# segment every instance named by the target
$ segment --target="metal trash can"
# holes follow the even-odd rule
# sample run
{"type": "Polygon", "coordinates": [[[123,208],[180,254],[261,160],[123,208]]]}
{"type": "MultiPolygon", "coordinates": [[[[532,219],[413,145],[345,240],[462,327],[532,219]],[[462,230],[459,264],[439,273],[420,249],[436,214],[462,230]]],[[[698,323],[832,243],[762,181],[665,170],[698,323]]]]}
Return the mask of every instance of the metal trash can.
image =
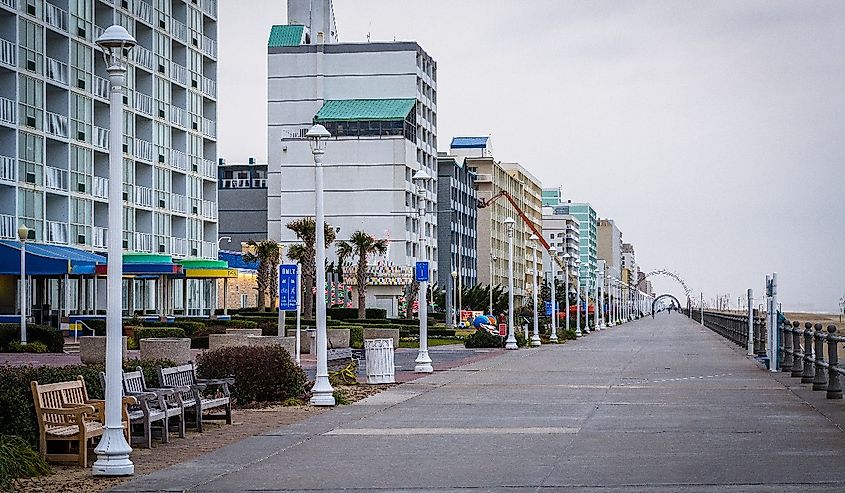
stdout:
{"type": "Polygon", "coordinates": [[[376,384],[395,383],[394,355],[392,338],[384,339],[368,339],[364,341],[367,379],[367,384],[376,384]]]}

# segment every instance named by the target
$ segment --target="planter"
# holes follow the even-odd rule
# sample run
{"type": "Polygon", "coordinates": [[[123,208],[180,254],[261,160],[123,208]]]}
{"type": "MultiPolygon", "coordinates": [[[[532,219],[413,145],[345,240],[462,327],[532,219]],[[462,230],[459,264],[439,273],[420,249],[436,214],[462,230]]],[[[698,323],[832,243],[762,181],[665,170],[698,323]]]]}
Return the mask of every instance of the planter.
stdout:
{"type": "Polygon", "coordinates": [[[171,361],[177,365],[185,364],[192,360],[191,347],[191,340],[188,338],[148,338],[139,340],[140,348],[140,359],[146,361],[163,359],[171,361]]]}
{"type": "MultiPolygon", "coordinates": [[[[343,328],[327,328],[328,342],[327,349],[333,349],[350,348],[350,330],[343,328]]],[[[304,354],[314,354],[311,348],[316,340],[316,329],[309,328],[308,330],[302,330],[301,335],[301,352],[304,354]]],[[[295,337],[295,329],[287,332],[295,337]]]]}
{"type": "MultiPolygon", "coordinates": [[[[79,338],[79,347],[80,357],[83,364],[91,365],[96,364],[105,364],[106,342],[106,336],[83,336],[79,338]]],[[[122,360],[127,360],[127,351],[128,337],[122,336],[122,360]]]]}
{"type": "Polygon", "coordinates": [[[226,334],[231,334],[249,336],[262,336],[262,331],[260,328],[250,329],[231,328],[226,330],[226,334]]]}
{"type": "Polygon", "coordinates": [[[262,336],[247,336],[247,343],[251,346],[262,346],[279,345],[285,348],[293,359],[295,356],[294,352],[295,350],[295,337],[271,336],[262,336]]]}
{"type": "Polygon", "coordinates": [[[394,329],[370,328],[364,328],[363,333],[363,339],[366,340],[391,338],[393,341],[393,349],[399,348],[400,329],[394,329]]]}
{"type": "Polygon", "coordinates": [[[241,346],[249,345],[248,337],[255,337],[244,334],[235,334],[227,333],[225,334],[210,334],[209,337],[208,349],[213,350],[224,347],[241,346]]]}

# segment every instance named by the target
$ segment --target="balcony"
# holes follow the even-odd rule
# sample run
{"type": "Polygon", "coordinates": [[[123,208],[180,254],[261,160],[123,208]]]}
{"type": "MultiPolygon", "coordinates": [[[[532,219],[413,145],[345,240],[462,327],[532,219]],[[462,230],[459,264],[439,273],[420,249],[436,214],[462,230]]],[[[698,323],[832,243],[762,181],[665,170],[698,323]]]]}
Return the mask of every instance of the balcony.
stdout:
{"type": "Polygon", "coordinates": [[[185,24],[175,19],[171,19],[171,30],[174,38],[178,39],[184,43],[187,43],[187,28],[185,24]]]}
{"type": "Polygon", "coordinates": [[[135,6],[134,11],[135,15],[143,21],[150,25],[153,25],[153,9],[151,5],[142,0],[135,0],[135,6]]]}
{"type": "Polygon", "coordinates": [[[154,110],[154,102],[152,97],[143,93],[135,91],[135,102],[134,106],[136,110],[152,118],[154,110]]]}
{"type": "Polygon", "coordinates": [[[212,120],[204,119],[202,121],[202,131],[203,135],[207,137],[212,139],[216,139],[216,122],[212,120]]]}
{"type": "Polygon", "coordinates": [[[216,242],[201,241],[201,257],[206,258],[217,259],[218,255],[217,249],[218,247],[216,242]]]}
{"type": "Polygon", "coordinates": [[[44,183],[46,188],[54,190],[64,191],[68,191],[68,171],[66,170],[48,166],[44,166],[44,183]]]}
{"type": "Polygon", "coordinates": [[[487,183],[492,182],[492,174],[478,174],[477,176],[476,174],[475,182],[477,183],[481,182],[482,183],[487,183]]]}
{"type": "Polygon", "coordinates": [[[10,157],[0,155],[0,181],[4,181],[14,183],[17,181],[17,168],[15,159],[10,157]]]}
{"type": "Polygon", "coordinates": [[[0,97],[0,121],[14,125],[17,123],[16,114],[16,104],[13,100],[5,98],[0,97]]]}
{"type": "Polygon", "coordinates": [[[109,100],[110,95],[110,82],[106,79],[95,75],[93,78],[93,94],[103,99],[109,100]]]}
{"type": "Polygon", "coordinates": [[[49,25],[63,32],[67,32],[68,20],[68,13],[52,4],[44,2],[44,21],[49,25]]]}
{"type": "Polygon", "coordinates": [[[108,195],[108,186],[109,180],[106,178],[98,176],[94,176],[92,183],[92,189],[91,194],[95,197],[103,199],[107,199],[108,195]]]}
{"type": "Polygon", "coordinates": [[[134,155],[139,159],[145,160],[149,162],[153,162],[154,151],[154,147],[152,143],[148,141],[141,139],[135,139],[135,144],[134,155]]]}
{"type": "Polygon", "coordinates": [[[216,179],[215,169],[215,165],[214,161],[203,159],[200,164],[200,168],[199,172],[203,177],[211,179],[216,179]]]}
{"type": "Polygon", "coordinates": [[[47,57],[45,60],[45,75],[52,81],[67,85],[68,81],[68,65],[55,59],[47,57]]]}
{"type": "Polygon", "coordinates": [[[267,180],[266,178],[256,178],[252,179],[252,187],[255,188],[266,188],[266,184],[267,180]]]}
{"type": "Polygon", "coordinates": [[[139,206],[146,207],[152,207],[153,203],[153,191],[151,188],[142,186],[135,186],[135,204],[139,206]]]}
{"type": "Polygon", "coordinates": [[[9,41],[5,39],[0,38],[0,63],[3,63],[12,67],[16,67],[17,63],[17,53],[16,48],[14,43],[9,41]]]}
{"type": "Polygon", "coordinates": [[[170,165],[174,168],[184,171],[186,170],[188,160],[187,155],[183,152],[178,150],[172,149],[170,155],[170,165]]]}
{"type": "Polygon", "coordinates": [[[186,127],[187,113],[184,109],[176,106],[170,106],[169,119],[170,123],[183,127],[186,127]]]}
{"type": "Polygon", "coordinates": [[[17,239],[17,233],[18,225],[16,225],[15,216],[11,215],[4,214],[0,214],[0,238],[5,239],[17,239]]]}
{"type": "Polygon", "coordinates": [[[241,188],[251,188],[251,179],[224,179],[220,181],[220,188],[228,189],[241,188]]]}
{"type": "Polygon", "coordinates": [[[216,82],[206,77],[202,77],[202,83],[201,90],[203,94],[211,98],[216,98],[216,82]]]}
{"type": "Polygon", "coordinates": [[[183,85],[187,85],[187,68],[175,62],[171,62],[171,75],[172,79],[179,83],[183,85]]]}
{"type": "Polygon", "coordinates": [[[181,238],[171,237],[171,255],[185,257],[188,253],[188,244],[186,238],[181,238]]]}
{"type": "Polygon", "coordinates": [[[109,130],[98,126],[94,126],[94,136],[93,145],[97,148],[108,151],[109,147],[109,130]]]}
{"type": "Polygon", "coordinates": [[[68,232],[68,225],[67,223],[52,221],[45,221],[46,233],[46,242],[51,243],[67,244],[68,232]]]}
{"type": "Polygon", "coordinates": [[[3,5],[13,10],[17,10],[17,0],[0,0],[0,5],[3,5]]]}
{"type": "Polygon", "coordinates": [[[216,58],[217,54],[217,45],[216,41],[203,35],[202,40],[202,52],[211,58],[216,58]]]}
{"type": "Polygon", "coordinates": [[[216,18],[217,14],[217,0],[201,0],[201,7],[203,12],[211,17],[216,18]]]}
{"type": "Polygon", "coordinates": [[[170,192],[157,190],[155,193],[156,197],[156,207],[164,209],[169,209],[170,197],[170,192]]]}
{"type": "Polygon", "coordinates": [[[94,226],[93,229],[93,236],[92,243],[93,247],[98,248],[107,248],[108,236],[108,228],[98,227],[94,226]]]}
{"type": "Polygon", "coordinates": [[[139,252],[153,253],[153,235],[149,233],[134,232],[134,250],[139,252]]]}
{"type": "Polygon", "coordinates": [[[144,67],[150,71],[154,71],[154,63],[153,61],[154,57],[152,52],[142,46],[135,46],[132,51],[135,63],[140,66],[144,67]]]}
{"type": "Polygon", "coordinates": [[[186,196],[179,194],[172,193],[170,203],[172,212],[181,214],[185,214],[187,210],[187,203],[186,196]]]}
{"type": "Polygon", "coordinates": [[[68,120],[66,116],[50,112],[45,112],[45,129],[47,133],[61,137],[66,138],[68,137],[68,120]]]}
{"type": "Polygon", "coordinates": [[[212,220],[216,220],[217,216],[217,208],[215,203],[207,200],[203,200],[201,205],[200,216],[205,219],[212,220]]]}

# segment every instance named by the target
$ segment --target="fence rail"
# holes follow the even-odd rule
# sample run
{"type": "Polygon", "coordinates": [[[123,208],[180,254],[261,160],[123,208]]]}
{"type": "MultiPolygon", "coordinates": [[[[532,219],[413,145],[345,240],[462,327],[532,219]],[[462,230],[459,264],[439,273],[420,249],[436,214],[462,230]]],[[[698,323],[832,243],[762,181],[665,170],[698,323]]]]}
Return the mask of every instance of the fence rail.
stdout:
{"type": "Polygon", "coordinates": [[[812,391],[826,391],[827,399],[843,399],[843,393],[840,376],[845,374],[845,367],[841,366],[838,358],[839,344],[845,343],[845,337],[838,335],[836,325],[828,325],[826,331],[820,323],[813,324],[809,322],[804,323],[804,330],[801,329],[801,323],[797,321],[785,321],[779,328],[781,336],[780,355],[780,366],[782,372],[787,373],[796,378],[801,378],[801,383],[812,384],[812,391]],[[828,357],[825,361],[825,352],[828,357]]]}
{"type": "MultiPolygon", "coordinates": [[[[710,311],[703,311],[703,325],[727,339],[744,348],[748,346],[748,316],[744,314],[733,314],[710,311]]],[[[754,315],[753,322],[754,353],[760,355],[766,354],[767,347],[765,317],[754,315]]],[[[692,309],[692,315],[685,309],[684,313],[700,323],[702,314],[698,309],[692,309]]]]}

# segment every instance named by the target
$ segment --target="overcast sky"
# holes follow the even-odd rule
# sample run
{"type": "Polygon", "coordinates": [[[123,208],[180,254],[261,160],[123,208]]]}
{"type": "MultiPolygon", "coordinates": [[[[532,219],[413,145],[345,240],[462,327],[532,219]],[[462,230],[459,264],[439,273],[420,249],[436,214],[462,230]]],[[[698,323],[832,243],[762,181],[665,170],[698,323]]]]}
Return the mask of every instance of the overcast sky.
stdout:
{"type": "MultiPolygon", "coordinates": [[[[335,11],[341,41],[390,40],[415,40],[438,61],[438,148],[445,151],[453,135],[492,135],[496,159],[520,162],[542,180],[544,186],[562,186],[567,199],[590,202],[601,217],[614,218],[644,271],[663,268],[679,272],[697,296],[702,290],[708,299],[728,292],[734,300],[753,287],[759,304],[766,272],[779,272],[781,301],[787,309],[836,311],[845,290],[845,1],[604,2],[456,0],[335,0],[335,11]]],[[[286,23],[285,0],[221,0],[219,7],[219,155],[237,163],[252,155],[266,163],[266,39],[271,25],[286,23]]],[[[682,293],[670,280],[656,280],[659,292],[682,293]]]]}

